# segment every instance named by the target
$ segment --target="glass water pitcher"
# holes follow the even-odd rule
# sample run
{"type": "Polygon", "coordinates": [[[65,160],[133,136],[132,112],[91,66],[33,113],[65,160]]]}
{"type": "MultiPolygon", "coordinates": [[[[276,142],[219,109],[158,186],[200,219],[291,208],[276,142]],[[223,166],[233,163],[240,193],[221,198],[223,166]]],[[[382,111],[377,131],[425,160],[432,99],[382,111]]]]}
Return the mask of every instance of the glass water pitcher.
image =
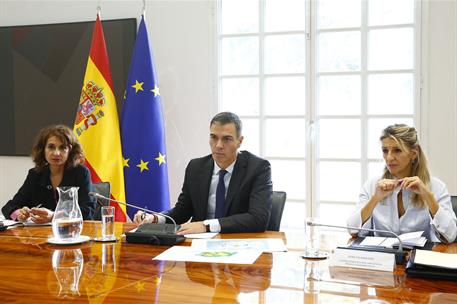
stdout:
{"type": "Polygon", "coordinates": [[[83,220],[80,208],[78,202],[78,191],[79,187],[57,187],[59,199],[52,222],[52,226],[54,237],[62,241],[66,241],[70,242],[79,238],[82,230],[83,220]]]}

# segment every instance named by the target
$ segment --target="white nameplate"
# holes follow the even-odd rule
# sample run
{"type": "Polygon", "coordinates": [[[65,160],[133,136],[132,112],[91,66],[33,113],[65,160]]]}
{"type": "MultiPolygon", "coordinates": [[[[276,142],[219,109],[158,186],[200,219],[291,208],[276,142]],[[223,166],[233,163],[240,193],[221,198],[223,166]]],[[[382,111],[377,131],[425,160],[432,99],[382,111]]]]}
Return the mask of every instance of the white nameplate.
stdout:
{"type": "Polygon", "coordinates": [[[329,266],[333,266],[348,267],[366,269],[385,271],[393,272],[395,264],[395,255],[392,253],[388,253],[368,251],[345,249],[337,248],[331,256],[330,255],[329,266]]]}

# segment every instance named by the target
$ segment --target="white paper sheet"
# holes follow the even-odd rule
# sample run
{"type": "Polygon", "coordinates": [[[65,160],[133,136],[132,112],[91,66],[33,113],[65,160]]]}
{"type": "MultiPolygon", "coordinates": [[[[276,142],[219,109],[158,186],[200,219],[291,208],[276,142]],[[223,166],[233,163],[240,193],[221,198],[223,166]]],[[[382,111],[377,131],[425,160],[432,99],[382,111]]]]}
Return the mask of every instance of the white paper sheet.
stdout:
{"type": "Polygon", "coordinates": [[[386,237],[371,237],[367,236],[369,237],[365,237],[363,241],[359,244],[361,245],[366,246],[381,246],[381,245],[386,239],[386,237]]]}
{"type": "Polygon", "coordinates": [[[22,224],[26,227],[41,226],[52,226],[52,222],[40,223],[36,223],[29,219],[25,222],[22,224]]]}
{"type": "Polygon", "coordinates": [[[420,250],[416,249],[414,263],[424,265],[434,266],[448,268],[453,269],[457,269],[457,254],[453,253],[444,253],[426,250],[420,250]]]}
{"type": "Polygon", "coordinates": [[[11,220],[7,220],[5,219],[0,221],[2,222],[4,226],[12,226],[21,224],[22,223],[15,221],[11,220]]]}
{"type": "MultiPolygon", "coordinates": [[[[417,231],[413,232],[406,233],[399,235],[400,240],[402,241],[403,245],[413,247],[423,247],[427,240],[426,238],[421,235],[425,232],[423,231],[417,231]]],[[[374,237],[368,236],[359,244],[365,246],[379,246],[388,248],[392,248],[394,245],[398,245],[398,239],[394,237],[374,237]]]]}
{"type": "Polygon", "coordinates": [[[152,259],[154,260],[177,261],[201,262],[216,263],[239,264],[253,264],[262,253],[260,250],[204,250],[204,249],[186,246],[173,246],[152,259]]]}
{"type": "Polygon", "coordinates": [[[201,233],[191,234],[187,234],[183,235],[187,238],[194,239],[210,239],[216,236],[219,233],[213,232],[208,232],[206,233],[201,233]]]}
{"type": "Polygon", "coordinates": [[[263,252],[277,252],[288,251],[282,239],[276,238],[259,238],[255,239],[222,239],[200,240],[192,240],[192,247],[210,250],[246,250],[250,249],[259,250],[263,252]]]}

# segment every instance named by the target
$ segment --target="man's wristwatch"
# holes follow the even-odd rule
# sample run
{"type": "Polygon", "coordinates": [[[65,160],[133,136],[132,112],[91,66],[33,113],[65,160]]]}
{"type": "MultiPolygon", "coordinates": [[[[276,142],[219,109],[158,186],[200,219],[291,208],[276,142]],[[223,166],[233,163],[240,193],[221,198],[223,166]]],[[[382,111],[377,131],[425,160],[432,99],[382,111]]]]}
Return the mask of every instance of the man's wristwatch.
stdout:
{"type": "Polygon", "coordinates": [[[203,224],[205,227],[206,228],[206,232],[211,232],[210,227],[209,221],[208,220],[204,220],[203,223],[203,224]]]}

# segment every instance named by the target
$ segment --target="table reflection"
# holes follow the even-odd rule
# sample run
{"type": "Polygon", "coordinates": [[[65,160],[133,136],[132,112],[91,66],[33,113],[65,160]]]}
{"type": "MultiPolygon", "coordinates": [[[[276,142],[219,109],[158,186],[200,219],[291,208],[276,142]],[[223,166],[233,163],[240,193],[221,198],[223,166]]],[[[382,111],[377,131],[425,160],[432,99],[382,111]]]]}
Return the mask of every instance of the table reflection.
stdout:
{"type": "Polygon", "coordinates": [[[52,257],[52,265],[55,276],[60,287],[59,292],[57,296],[60,298],[72,298],[80,295],[78,287],[80,278],[83,268],[84,260],[83,255],[81,249],[64,249],[62,250],[54,250],[52,257]]]}
{"type": "Polygon", "coordinates": [[[185,262],[186,271],[187,275],[190,280],[213,288],[212,303],[220,303],[221,301],[230,302],[232,301],[236,303],[241,293],[248,293],[266,290],[270,287],[272,263],[272,254],[264,252],[262,261],[266,262],[267,266],[259,267],[255,264],[251,265],[223,264],[211,264],[203,263],[185,262]]]}
{"type": "Polygon", "coordinates": [[[119,259],[121,247],[120,243],[97,243],[92,244],[92,245],[87,255],[87,260],[85,264],[85,268],[83,274],[85,288],[85,292],[89,300],[96,299],[102,302],[105,297],[111,292],[116,282],[118,269],[119,259]]]}
{"type": "Polygon", "coordinates": [[[102,244],[102,272],[106,273],[107,272],[116,272],[116,252],[115,248],[116,248],[114,243],[109,243],[105,244],[102,244]]]}

